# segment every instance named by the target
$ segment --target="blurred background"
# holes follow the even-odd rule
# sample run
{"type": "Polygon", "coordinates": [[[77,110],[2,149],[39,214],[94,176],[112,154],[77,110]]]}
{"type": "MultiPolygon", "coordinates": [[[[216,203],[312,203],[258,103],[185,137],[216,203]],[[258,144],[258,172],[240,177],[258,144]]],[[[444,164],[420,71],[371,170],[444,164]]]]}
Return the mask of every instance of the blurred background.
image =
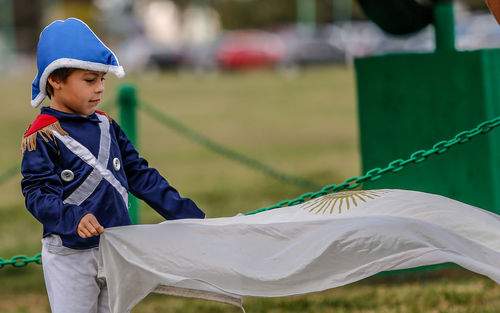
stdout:
{"type": "MultiPolygon", "coordinates": [[[[315,64],[350,63],[354,57],[380,54],[399,51],[432,51],[434,47],[432,27],[427,27],[415,34],[401,36],[387,35],[374,24],[367,21],[357,1],[347,0],[154,0],[0,0],[0,70],[5,71],[31,69],[37,41],[41,29],[56,19],[63,19],[72,16],[82,19],[113,48],[128,71],[138,71],[152,69],[166,70],[184,68],[196,71],[230,70],[256,67],[291,68],[315,64]]],[[[496,25],[482,0],[455,0],[456,33],[457,49],[462,50],[499,46],[500,38],[496,25]]]]}
{"type": "MultiPolygon", "coordinates": [[[[121,122],[118,104],[119,92],[125,86],[134,88],[138,103],[136,147],[183,195],[192,198],[210,217],[231,216],[274,204],[362,174],[359,118],[355,63],[358,59],[395,54],[433,53],[436,49],[435,30],[432,23],[405,34],[389,34],[368,19],[360,3],[371,2],[365,0],[21,0],[0,0],[0,92],[1,98],[0,133],[0,257],[6,260],[16,255],[33,256],[40,252],[42,228],[26,209],[20,187],[21,136],[39,112],[29,106],[31,83],[36,74],[36,47],[39,35],[45,26],[57,19],[80,18],[115,52],[127,74],[123,80],[107,76],[106,94],[100,108],[121,122]]],[[[454,266],[445,270],[376,277],[322,293],[277,299],[244,299],[247,312],[321,312],[380,313],[451,312],[500,313],[500,286],[490,280],[454,266]]],[[[0,269],[0,313],[50,313],[40,264],[32,264],[18,268],[8,265],[0,269]]],[[[453,1],[455,48],[459,51],[500,48],[500,28],[482,0],[453,1]]],[[[150,295],[131,312],[240,312],[238,308],[196,300],[150,295]]],[[[423,135],[420,129],[409,129],[414,137],[405,140],[411,151],[395,152],[398,144],[383,150],[391,161],[428,145],[415,142],[423,135]]],[[[421,118],[432,144],[463,130],[462,126],[448,129],[446,135],[436,134],[434,123],[421,118]]],[[[139,223],[159,223],[162,218],[141,202],[139,223]]],[[[432,93],[420,83],[426,80],[424,75],[407,90],[423,93],[432,93]]],[[[475,194],[491,183],[482,177],[483,184],[467,184],[475,194]]],[[[425,6],[434,0],[400,0],[425,6]]],[[[371,140],[376,144],[387,141],[385,136],[371,140]]],[[[472,74],[465,82],[482,81],[472,74]]],[[[412,94],[394,100],[394,106],[412,94]]],[[[402,72],[396,65],[387,71],[402,72]]],[[[370,80],[367,84],[388,78],[382,77],[370,80]]],[[[394,6],[399,0],[384,0],[394,6]]],[[[463,84],[464,94],[471,85],[463,84]]],[[[393,21],[405,19],[395,15],[393,21]]],[[[447,185],[435,179],[436,184],[447,185]]]]}

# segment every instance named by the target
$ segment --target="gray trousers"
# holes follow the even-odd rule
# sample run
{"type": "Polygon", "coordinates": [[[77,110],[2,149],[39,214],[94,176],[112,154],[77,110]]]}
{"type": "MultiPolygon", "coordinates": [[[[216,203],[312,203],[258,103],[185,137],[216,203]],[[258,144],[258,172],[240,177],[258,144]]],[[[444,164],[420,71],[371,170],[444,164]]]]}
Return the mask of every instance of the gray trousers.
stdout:
{"type": "Polygon", "coordinates": [[[52,235],[42,239],[42,257],[44,277],[52,313],[109,313],[108,292],[105,282],[97,278],[99,248],[84,250],[78,250],[72,249],[62,246],[62,242],[59,236],[52,235]]]}

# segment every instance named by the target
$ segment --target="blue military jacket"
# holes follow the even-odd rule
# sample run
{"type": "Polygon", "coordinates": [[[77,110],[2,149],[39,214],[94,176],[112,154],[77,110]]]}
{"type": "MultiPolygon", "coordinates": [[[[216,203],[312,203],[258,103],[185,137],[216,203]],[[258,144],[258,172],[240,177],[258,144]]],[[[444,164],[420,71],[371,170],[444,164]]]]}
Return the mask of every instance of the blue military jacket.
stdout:
{"type": "Polygon", "coordinates": [[[32,140],[30,147],[24,152],[21,170],[23,177],[21,184],[27,208],[43,225],[43,237],[56,233],[60,236],[64,246],[75,249],[85,249],[97,247],[99,243],[99,236],[84,239],[77,235],[77,227],[81,218],[88,213],[93,213],[104,228],[116,226],[130,225],[131,221],[128,212],[128,192],[145,201],[162,216],[167,219],[194,218],[203,218],[205,215],[192,200],[182,197],[155,169],[148,167],[147,161],[141,158],[117,123],[102,112],[95,113],[87,117],[61,112],[44,106],[41,111],[41,116],[51,119],[55,122],[39,130],[35,129],[29,134],[32,140]]]}

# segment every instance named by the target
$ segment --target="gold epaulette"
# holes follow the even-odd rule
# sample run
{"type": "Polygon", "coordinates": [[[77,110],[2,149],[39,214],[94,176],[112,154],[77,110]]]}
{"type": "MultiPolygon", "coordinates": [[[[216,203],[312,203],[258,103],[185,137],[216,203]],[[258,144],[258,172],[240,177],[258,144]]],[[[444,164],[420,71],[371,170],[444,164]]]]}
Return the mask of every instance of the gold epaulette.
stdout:
{"type": "Polygon", "coordinates": [[[44,118],[43,116],[41,119],[42,113],[28,129],[22,139],[21,150],[24,155],[25,150],[32,151],[36,150],[37,135],[40,135],[42,139],[46,142],[53,141],[57,144],[56,139],[55,141],[54,131],[56,131],[62,135],[69,135],[65,130],[63,130],[58,120],[53,117],[48,115],[44,118]]]}

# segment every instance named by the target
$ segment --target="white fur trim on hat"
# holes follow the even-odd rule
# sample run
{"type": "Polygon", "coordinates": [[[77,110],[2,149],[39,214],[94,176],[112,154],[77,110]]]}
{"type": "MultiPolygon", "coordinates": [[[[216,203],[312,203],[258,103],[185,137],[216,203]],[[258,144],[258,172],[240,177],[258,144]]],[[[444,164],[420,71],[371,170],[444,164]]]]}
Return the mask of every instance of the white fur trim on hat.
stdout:
{"type": "Polygon", "coordinates": [[[115,75],[119,78],[122,78],[125,74],[122,66],[107,65],[105,64],[92,62],[66,58],[62,58],[54,61],[47,66],[43,72],[40,79],[39,84],[39,94],[31,101],[31,105],[36,108],[41,104],[47,95],[45,91],[48,78],[53,71],[60,68],[76,68],[80,69],[96,71],[100,72],[111,73],[115,75]]]}

